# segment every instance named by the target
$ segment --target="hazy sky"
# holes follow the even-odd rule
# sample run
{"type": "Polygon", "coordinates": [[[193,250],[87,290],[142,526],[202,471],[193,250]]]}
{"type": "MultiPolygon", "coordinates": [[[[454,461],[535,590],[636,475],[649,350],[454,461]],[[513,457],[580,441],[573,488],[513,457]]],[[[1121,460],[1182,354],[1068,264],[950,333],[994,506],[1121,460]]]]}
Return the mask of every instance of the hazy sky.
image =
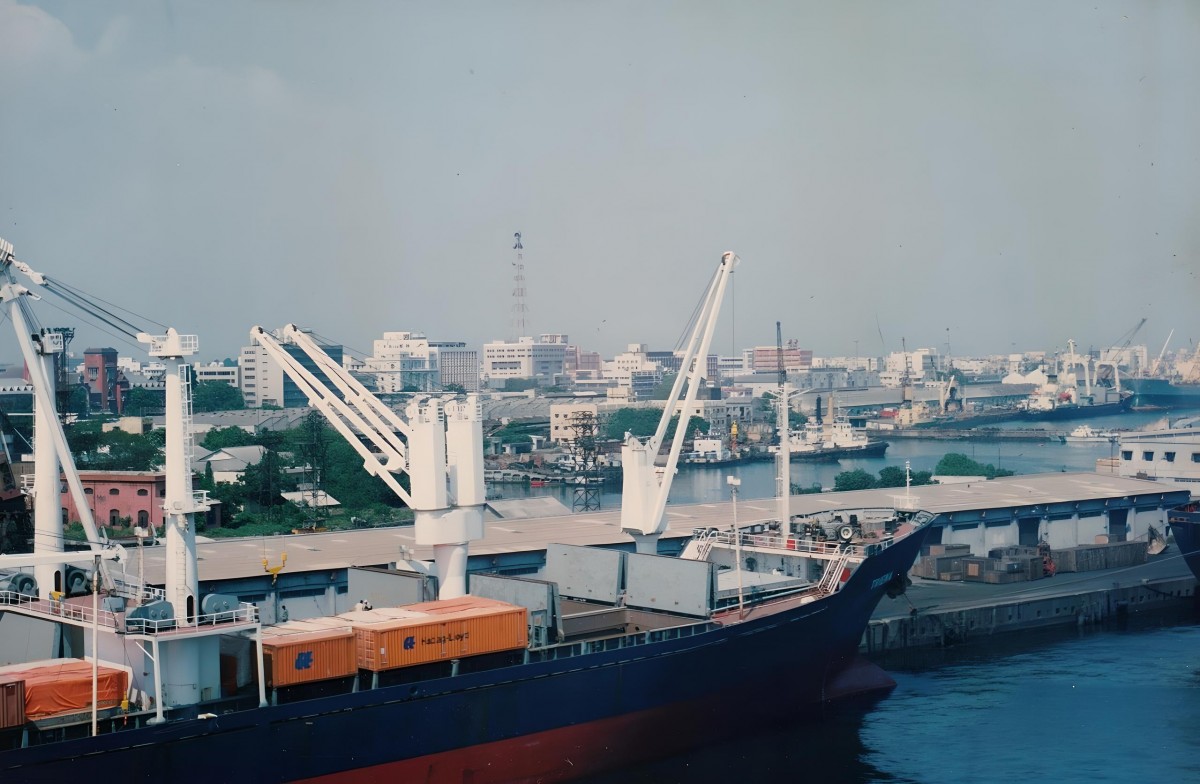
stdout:
{"type": "MultiPolygon", "coordinates": [[[[510,334],[515,230],[524,233],[529,332],[567,332],[574,342],[609,355],[631,341],[672,348],[723,250],[735,250],[743,259],[713,349],[774,343],[774,323],[821,354],[877,354],[907,344],[944,346],[948,327],[954,354],[998,353],[1016,349],[1111,345],[1145,316],[1150,320],[1136,340],[1157,350],[1174,327],[1173,349],[1200,335],[1200,3],[1190,2],[589,2],[46,2],[30,5],[0,0],[0,233],[36,269],[201,339],[202,358],[234,356],[251,326],[293,322],[365,351],[383,330],[422,330],[432,338],[478,344],[510,334]]],[[[83,328],[74,348],[97,344],[128,345],[83,328]]],[[[41,303],[43,324],[71,320],[41,303]]],[[[0,336],[0,356],[16,357],[15,340],[0,336]]]]}

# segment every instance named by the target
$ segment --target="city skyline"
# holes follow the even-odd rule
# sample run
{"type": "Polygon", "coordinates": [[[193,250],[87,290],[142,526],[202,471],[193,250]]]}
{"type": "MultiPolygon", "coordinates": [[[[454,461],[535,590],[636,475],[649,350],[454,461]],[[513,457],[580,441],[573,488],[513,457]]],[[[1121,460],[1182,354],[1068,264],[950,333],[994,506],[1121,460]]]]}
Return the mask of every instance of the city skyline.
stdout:
{"type": "MultiPolygon", "coordinates": [[[[997,332],[1013,347],[1111,347],[1143,317],[1150,318],[1139,337],[1154,355],[1173,328],[1173,351],[1200,338],[1200,235],[1191,218],[1200,176],[1200,108],[1195,101],[1200,16],[1187,2],[1102,8],[1083,3],[951,4],[726,5],[366,4],[81,4],[0,0],[0,232],[35,269],[200,338],[202,357],[234,357],[255,323],[271,329],[291,321],[360,351],[381,332],[412,325],[477,346],[509,335],[514,285],[512,233],[522,232],[530,333],[564,332],[577,344],[610,357],[632,341],[670,349],[723,250],[742,256],[713,345],[717,353],[774,342],[774,323],[822,355],[881,355],[911,346],[951,344],[955,354],[1005,353],[997,332]]],[[[81,326],[77,345],[134,349],[81,326]]],[[[59,324],[62,315],[38,305],[44,324],[59,324]]]]}

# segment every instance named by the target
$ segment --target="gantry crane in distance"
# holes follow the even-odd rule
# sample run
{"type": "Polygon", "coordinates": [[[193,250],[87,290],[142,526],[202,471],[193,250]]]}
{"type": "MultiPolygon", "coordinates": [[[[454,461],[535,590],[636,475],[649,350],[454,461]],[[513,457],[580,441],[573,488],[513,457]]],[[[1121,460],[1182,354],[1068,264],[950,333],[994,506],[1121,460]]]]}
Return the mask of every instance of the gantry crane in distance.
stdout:
{"type": "Polygon", "coordinates": [[[439,599],[457,598],[466,594],[466,567],[469,542],[483,538],[483,508],[485,500],[481,406],[476,396],[445,401],[437,397],[414,398],[401,417],[371,393],[300,328],[290,324],[273,334],[256,325],[251,331],[251,339],[263,346],[314,406],[363,459],[366,472],[378,477],[414,512],[416,545],[432,546],[439,585],[439,599]],[[295,344],[314,362],[324,379],[311,372],[283,347],[284,342],[295,344]],[[401,473],[409,476],[408,490],[398,481],[401,473]]]}

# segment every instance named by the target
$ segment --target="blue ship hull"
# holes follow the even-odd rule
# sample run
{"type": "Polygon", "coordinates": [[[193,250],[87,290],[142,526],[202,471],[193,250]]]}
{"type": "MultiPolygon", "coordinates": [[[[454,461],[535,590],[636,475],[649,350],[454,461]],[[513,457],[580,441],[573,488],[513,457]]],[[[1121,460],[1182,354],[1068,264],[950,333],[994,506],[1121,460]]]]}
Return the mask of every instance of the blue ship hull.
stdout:
{"type": "Polygon", "coordinates": [[[1192,383],[1175,383],[1167,379],[1147,378],[1143,379],[1131,379],[1125,382],[1133,394],[1134,404],[1139,406],[1146,405],[1166,407],[1193,407],[1200,406],[1200,384],[1192,383]]]}
{"type": "Polygon", "coordinates": [[[854,666],[863,630],[893,576],[906,574],[916,557],[928,528],[916,531],[863,562],[838,592],[807,605],[791,599],[748,609],[744,620],[715,621],[693,635],[617,647],[565,657],[225,714],[215,718],[181,721],[0,752],[0,780],[7,782],[61,782],[70,780],[169,781],[173,783],[228,781],[458,781],[565,780],[701,744],[716,732],[726,732],[731,715],[742,724],[803,715],[804,708],[859,688],[843,682],[854,666]]]}
{"type": "Polygon", "coordinates": [[[1189,507],[1184,510],[1177,510],[1169,512],[1169,522],[1175,541],[1193,574],[1200,580],[1200,509],[1189,507]]]}

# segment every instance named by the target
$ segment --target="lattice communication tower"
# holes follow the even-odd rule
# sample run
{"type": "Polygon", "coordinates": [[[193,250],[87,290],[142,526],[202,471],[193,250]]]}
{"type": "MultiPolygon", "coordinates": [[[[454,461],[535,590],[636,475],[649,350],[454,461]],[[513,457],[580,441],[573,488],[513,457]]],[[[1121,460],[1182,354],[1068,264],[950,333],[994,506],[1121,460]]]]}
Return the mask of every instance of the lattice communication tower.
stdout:
{"type": "Polygon", "coordinates": [[[596,439],[598,428],[596,417],[592,412],[586,410],[573,412],[568,425],[572,433],[571,451],[576,482],[572,502],[572,512],[600,511],[601,507],[601,497],[602,479],[597,463],[597,454],[596,439]]]}

